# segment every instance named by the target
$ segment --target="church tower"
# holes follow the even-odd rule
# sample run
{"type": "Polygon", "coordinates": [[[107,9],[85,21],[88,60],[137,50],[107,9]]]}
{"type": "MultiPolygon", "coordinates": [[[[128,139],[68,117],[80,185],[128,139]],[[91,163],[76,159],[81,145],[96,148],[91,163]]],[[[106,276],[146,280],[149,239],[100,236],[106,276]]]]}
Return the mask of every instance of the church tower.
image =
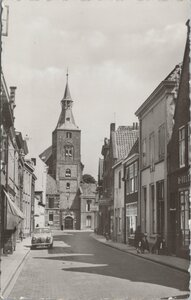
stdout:
{"type": "Polygon", "coordinates": [[[68,78],[68,73],[66,76],[66,85],[64,95],[61,101],[61,111],[59,119],[55,129],[52,134],[52,147],[50,147],[40,155],[41,159],[50,167],[48,168],[47,181],[46,195],[47,201],[47,216],[46,221],[55,228],[68,229],[80,229],[80,183],[82,179],[82,174],[83,166],[81,162],[81,132],[77,125],[76,125],[72,110],[73,102],[69,89],[68,78]]]}

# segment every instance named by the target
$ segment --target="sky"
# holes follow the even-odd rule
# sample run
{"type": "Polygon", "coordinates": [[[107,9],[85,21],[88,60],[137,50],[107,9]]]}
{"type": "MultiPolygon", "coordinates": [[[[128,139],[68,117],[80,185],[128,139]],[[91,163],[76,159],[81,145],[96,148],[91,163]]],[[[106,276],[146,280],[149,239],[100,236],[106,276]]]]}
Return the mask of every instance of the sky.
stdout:
{"type": "Polygon", "coordinates": [[[82,162],[85,166],[84,173],[89,173],[97,179],[98,162],[105,137],[109,137],[110,123],[115,122],[117,127],[121,125],[130,125],[137,120],[135,112],[159,84],[183,58],[187,31],[186,22],[190,14],[189,0],[28,0],[4,0],[4,4],[9,6],[8,37],[3,37],[2,48],[2,65],[5,78],[8,86],[17,86],[16,94],[15,125],[16,130],[21,131],[23,136],[28,136],[29,157],[37,157],[37,174],[38,178],[37,189],[41,189],[43,166],[38,157],[52,142],[52,132],[55,128],[61,111],[61,100],[64,94],[66,79],[67,67],[69,71],[69,86],[73,102],[73,112],[76,123],[81,130],[81,148],[82,162]]]}

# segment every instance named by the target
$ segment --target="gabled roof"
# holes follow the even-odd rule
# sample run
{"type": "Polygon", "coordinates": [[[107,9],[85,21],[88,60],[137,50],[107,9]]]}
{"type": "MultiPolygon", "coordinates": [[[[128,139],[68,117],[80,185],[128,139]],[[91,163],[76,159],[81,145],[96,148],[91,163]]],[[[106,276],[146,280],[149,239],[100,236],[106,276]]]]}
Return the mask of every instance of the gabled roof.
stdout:
{"type": "Polygon", "coordinates": [[[51,156],[52,154],[52,146],[49,147],[45,150],[39,155],[40,158],[45,164],[51,156]]]}
{"type": "Polygon", "coordinates": [[[152,104],[154,104],[157,100],[160,94],[165,92],[174,93],[176,94],[178,90],[180,79],[181,72],[182,68],[182,63],[179,64],[175,66],[175,67],[170,73],[155,89],[150,95],[137,110],[135,113],[136,116],[140,117],[143,113],[149,109],[151,109],[152,104]]]}
{"type": "Polygon", "coordinates": [[[114,131],[112,136],[113,156],[118,160],[125,158],[129,153],[132,147],[136,141],[139,133],[139,131],[138,129],[134,129],[130,126],[119,126],[117,130],[115,132],[114,131]]]}
{"type": "Polygon", "coordinates": [[[138,154],[139,152],[139,139],[138,137],[131,149],[128,155],[128,157],[132,156],[134,154],[138,154]]]}

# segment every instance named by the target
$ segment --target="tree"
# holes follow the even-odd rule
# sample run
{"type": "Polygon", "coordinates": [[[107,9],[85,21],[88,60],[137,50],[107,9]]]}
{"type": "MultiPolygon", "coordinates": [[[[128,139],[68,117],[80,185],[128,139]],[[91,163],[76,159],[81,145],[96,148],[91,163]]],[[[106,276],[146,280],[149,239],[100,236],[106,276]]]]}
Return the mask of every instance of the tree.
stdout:
{"type": "Polygon", "coordinates": [[[84,183],[95,183],[96,181],[92,175],[88,174],[84,174],[82,177],[84,183]]]}

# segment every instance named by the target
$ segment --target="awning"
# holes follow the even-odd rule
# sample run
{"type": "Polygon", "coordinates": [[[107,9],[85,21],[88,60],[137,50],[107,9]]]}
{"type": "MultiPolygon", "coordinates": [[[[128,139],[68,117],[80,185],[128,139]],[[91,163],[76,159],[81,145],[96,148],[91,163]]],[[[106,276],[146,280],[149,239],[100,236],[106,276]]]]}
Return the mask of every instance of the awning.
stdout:
{"type": "Polygon", "coordinates": [[[6,194],[7,202],[7,229],[12,229],[24,219],[24,215],[22,211],[19,208],[12,200],[9,194],[4,190],[5,196],[6,194]]]}

